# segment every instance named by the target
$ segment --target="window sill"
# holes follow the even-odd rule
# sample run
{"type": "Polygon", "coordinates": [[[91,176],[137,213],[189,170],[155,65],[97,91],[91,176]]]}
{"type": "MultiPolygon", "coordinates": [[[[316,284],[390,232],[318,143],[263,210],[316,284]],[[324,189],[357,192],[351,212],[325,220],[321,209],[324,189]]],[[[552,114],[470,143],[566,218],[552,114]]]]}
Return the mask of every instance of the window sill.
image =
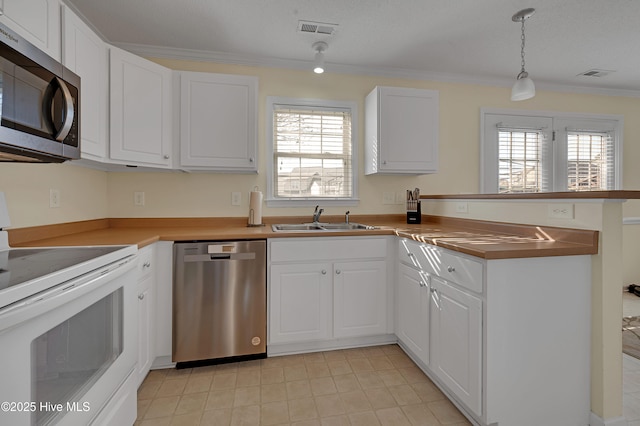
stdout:
{"type": "Polygon", "coordinates": [[[303,207],[320,205],[321,207],[330,206],[357,206],[359,203],[359,199],[355,198],[349,199],[325,199],[321,198],[313,199],[295,199],[297,198],[285,199],[280,198],[278,199],[267,199],[266,202],[267,207],[303,207]]]}

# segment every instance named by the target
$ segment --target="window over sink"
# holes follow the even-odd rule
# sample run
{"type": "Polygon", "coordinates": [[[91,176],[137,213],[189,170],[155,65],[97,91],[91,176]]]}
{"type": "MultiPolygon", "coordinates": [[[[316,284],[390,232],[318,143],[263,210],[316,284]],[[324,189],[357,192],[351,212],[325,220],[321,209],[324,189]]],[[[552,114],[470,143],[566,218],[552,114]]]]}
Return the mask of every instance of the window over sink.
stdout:
{"type": "Polygon", "coordinates": [[[271,206],[312,205],[320,203],[324,205],[355,205],[357,201],[357,166],[355,144],[356,137],[357,109],[355,102],[273,97],[267,97],[268,172],[267,195],[267,204],[271,206]]]}

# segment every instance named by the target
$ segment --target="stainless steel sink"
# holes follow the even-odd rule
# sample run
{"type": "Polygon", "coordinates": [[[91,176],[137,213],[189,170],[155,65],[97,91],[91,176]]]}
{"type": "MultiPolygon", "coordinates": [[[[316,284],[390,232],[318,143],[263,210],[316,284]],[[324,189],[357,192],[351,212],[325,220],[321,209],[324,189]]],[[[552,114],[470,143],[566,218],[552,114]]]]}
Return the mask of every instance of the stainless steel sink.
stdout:
{"type": "Polygon", "coordinates": [[[375,227],[368,225],[357,223],[304,223],[300,224],[276,224],[272,225],[272,230],[275,232],[300,232],[317,231],[321,232],[336,231],[365,230],[375,229],[375,227]]]}

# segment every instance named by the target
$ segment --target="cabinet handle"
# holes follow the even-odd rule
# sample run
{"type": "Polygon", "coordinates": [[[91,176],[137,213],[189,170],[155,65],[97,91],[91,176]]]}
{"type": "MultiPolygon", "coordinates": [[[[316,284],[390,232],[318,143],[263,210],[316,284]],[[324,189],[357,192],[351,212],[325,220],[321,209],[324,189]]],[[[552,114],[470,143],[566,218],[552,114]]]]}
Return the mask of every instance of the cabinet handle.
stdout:
{"type": "Polygon", "coordinates": [[[411,252],[409,252],[408,255],[410,257],[415,257],[415,254],[411,252]]]}
{"type": "Polygon", "coordinates": [[[326,275],[327,273],[327,271],[325,270],[323,270],[321,271],[322,275],[326,275]]]}
{"type": "Polygon", "coordinates": [[[336,270],[336,274],[340,274],[342,272],[339,270],[340,269],[336,270]]]}
{"type": "Polygon", "coordinates": [[[168,155],[164,155],[164,159],[168,159],[171,157],[168,155]]]}
{"type": "Polygon", "coordinates": [[[251,163],[255,162],[254,161],[254,160],[251,156],[249,159],[250,164],[251,163]]]}
{"type": "Polygon", "coordinates": [[[383,160],[382,164],[385,165],[387,164],[387,161],[385,160],[383,160]]]}
{"type": "Polygon", "coordinates": [[[421,279],[419,282],[420,287],[426,287],[426,285],[421,279]]]}
{"type": "Polygon", "coordinates": [[[144,268],[149,268],[151,265],[151,263],[149,262],[145,262],[143,265],[144,268]]]}
{"type": "Polygon", "coordinates": [[[455,272],[455,268],[451,266],[448,266],[447,269],[447,271],[451,273],[455,272]]]}
{"type": "Polygon", "coordinates": [[[138,299],[141,300],[143,300],[145,296],[144,293],[142,293],[138,295],[138,299]]]}

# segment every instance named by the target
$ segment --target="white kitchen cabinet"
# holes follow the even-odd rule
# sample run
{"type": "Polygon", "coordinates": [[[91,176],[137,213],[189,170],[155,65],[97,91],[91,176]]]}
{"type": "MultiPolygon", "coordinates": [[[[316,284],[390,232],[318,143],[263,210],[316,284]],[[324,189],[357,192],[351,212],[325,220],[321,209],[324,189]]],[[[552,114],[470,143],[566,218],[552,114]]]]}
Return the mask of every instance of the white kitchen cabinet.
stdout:
{"type": "Polygon", "coordinates": [[[388,238],[384,237],[318,237],[314,238],[286,238],[269,240],[269,278],[268,282],[269,330],[268,350],[270,355],[312,350],[331,349],[394,342],[393,325],[389,318],[392,299],[389,295],[387,257],[388,238]]]}
{"type": "Polygon", "coordinates": [[[172,168],[172,70],[115,47],[110,47],[110,158],[127,165],[156,167],[160,168],[172,168]]]}
{"type": "Polygon", "coordinates": [[[76,15],[66,6],[62,6],[63,25],[62,38],[62,64],[81,77],[81,158],[97,161],[103,161],[107,157],[108,131],[109,86],[108,81],[108,48],[105,42],[96,34],[76,15]]]}
{"type": "Polygon", "coordinates": [[[439,93],[433,90],[377,86],[365,99],[365,174],[423,174],[438,172],[439,119],[439,93]]]}
{"type": "Polygon", "coordinates": [[[482,411],[482,299],[454,287],[444,280],[435,276],[431,276],[430,335],[430,368],[443,383],[475,414],[480,416],[482,411]]]}
{"type": "MultiPolygon", "coordinates": [[[[576,327],[575,324],[590,324],[590,256],[568,256],[485,260],[410,239],[400,239],[398,255],[400,260],[396,307],[398,320],[396,331],[400,344],[434,382],[471,418],[479,425],[503,424],[519,426],[589,424],[590,327],[576,327]],[[415,315],[418,296],[409,294],[408,284],[425,279],[430,297],[428,326],[421,329],[428,334],[429,359],[427,364],[420,355],[421,349],[411,336],[411,325],[418,323],[415,315]]],[[[417,330],[412,333],[421,337],[417,330]]]]}
{"type": "Polygon", "coordinates": [[[155,331],[155,310],[154,295],[156,263],[154,245],[144,247],[139,252],[138,271],[138,359],[136,372],[137,374],[137,385],[139,386],[146,376],[150,369],[154,359],[155,331]]]}
{"type": "Polygon", "coordinates": [[[334,326],[333,337],[339,338],[381,334],[386,333],[387,325],[387,286],[386,261],[379,260],[377,261],[366,261],[338,262],[333,264],[333,296],[334,326]]]}
{"type": "Polygon", "coordinates": [[[257,173],[257,122],[258,100],[258,77],[183,71],[179,73],[180,85],[180,168],[191,170],[200,170],[257,173]]]}
{"type": "Polygon", "coordinates": [[[429,366],[429,277],[417,269],[408,266],[403,263],[399,263],[396,297],[396,315],[397,319],[396,328],[396,334],[401,345],[407,347],[420,361],[429,366]]]}
{"type": "Polygon", "coordinates": [[[172,320],[173,262],[173,241],[159,241],[153,244],[155,252],[155,275],[156,279],[152,301],[155,310],[152,314],[154,318],[154,358],[152,369],[161,368],[170,368],[176,365],[172,361],[172,320]]]}
{"type": "Polygon", "coordinates": [[[293,342],[328,339],[331,335],[331,294],[332,272],[330,263],[313,263],[311,264],[276,265],[271,266],[270,281],[270,300],[269,343],[293,342]]]}
{"type": "Polygon", "coordinates": [[[6,25],[18,33],[32,44],[56,60],[60,61],[61,57],[60,38],[60,4],[59,0],[0,0],[0,23],[6,25]]]}

